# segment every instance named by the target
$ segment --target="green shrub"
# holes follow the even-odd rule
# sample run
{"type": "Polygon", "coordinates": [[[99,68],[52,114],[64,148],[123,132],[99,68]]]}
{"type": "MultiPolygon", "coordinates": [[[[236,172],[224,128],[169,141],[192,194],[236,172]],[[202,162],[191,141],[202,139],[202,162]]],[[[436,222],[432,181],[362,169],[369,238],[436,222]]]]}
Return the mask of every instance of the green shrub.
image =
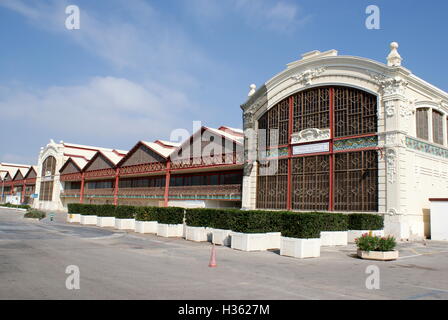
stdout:
{"type": "Polygon", "coordinates": [[[155,211],[155,215],[157,219],[158,223],[165,224],[182,224],[184,219],[184,215],[185,209],[177,207],[156,207],[154,211],[155,211]]]}
{"type": "Polygon", "coordinates": [[[96,215],[100,217],[115,217],[116,213],[116,206],[111,204],[105,204],[103,205],[96,205],[95,208],[96,215]]]}
{"type": "Polygon", "coordinates": [[[211,227],[215,218],[216,215],[219,211],[220,210],[210,209],[196,208],[198,209],[186,209],[185,218],[186,223],[188,226],[195,227],[211,227]]]}
{"type": "Polygon", "coordinates": [[[282,224],[281,230],[282,236],[286,237],[307,239],[316,238],[320,238],[320,234],[323,225],[322,221],[325,217],[324,215],[320,215],[313,213],[303,213],[283,212],[281,216],[282,224]]]}
{"type": "Polygon", "coordinates": [[[396,248],[396,243],[395,238],[390,236],[386,238],[387,237],[372,236],[366,233],[359,238],[355,239],[358,249],[365,251],[392,251],[396,248]]]}
{"type": "Polygon", "coordinates": [[[9,203],[1,204],[0,205],[1,206],[10,208],[25,209],[31,209],[31,206],[29,205],[18,205],[12,204],[8,202],[9,203]]]}
{"type": "Polygon", "coordinates": [[[81,209],[80,209],[82,205],[83,204],[75,203],[71,203],[67,205],[69,215],[70,214],[79,214],[81,209]]]}
{"type": "Polygon", "coordinates": [[[119,205],[121,206],[116,206],[115,211],[115,217],[119,219],[134,219],[136,215],[137,211],[137,207],[131,206],[119,205]]]}
{"type": "Polygon", "coordinates": [[[345,214],[337,213],[317,213],[315,214],[321,215],[321,231],[346,231],[348,230],[349,220],[349,215],[345,214]]]}
{"type": "Polygon", "coordinates": [[[258,210],[251,210],[247,211],[239,210],[232,210],[233,219],[230,220],[230,224],[231,230],[236,232],[251,233],[281,232],[282,222],[282,212],[277,212],[258,210]]]}
{"type": "Polygon", "coordinates": [[[136,220],[139,221],[157,221],[158,218],[157,213],[157,208],[155,207],[136,207],[136,220]]]}
{"type": "Polygon", "coordinates": [[[37,210],[33,209],[31,210],[30,210],[26,213],[25,213],[24,217],[27,218],[36,218],[40,220],[44,218],[45,218],[46,214],[44,212],[37,210]]]}
{"type": "Polygon", "coordinates": [[[348,219],[348,230],[382,230],[384,227],[384,220],[383,216],[374,214],[350,214],[348,219]]]}

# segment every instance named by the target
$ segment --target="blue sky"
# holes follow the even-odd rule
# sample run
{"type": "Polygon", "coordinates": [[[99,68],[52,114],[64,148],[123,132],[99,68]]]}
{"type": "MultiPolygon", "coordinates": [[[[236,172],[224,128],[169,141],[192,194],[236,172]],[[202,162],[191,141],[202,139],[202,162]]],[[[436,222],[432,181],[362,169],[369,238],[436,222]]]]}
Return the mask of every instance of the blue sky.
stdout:
{"type": "Polygon", "coordinates": [[[439,0],[424,1],[300,0],[177,0],[153,1],[135,0],[0,0],[0,95],[1,125],[0,162],[36,163],[40,146],[46,145],[50,139],[129,150],[138,140],[169,139],[171,130],[178,128],[192,129],[192,121],[199,120],[205,125],[215,127],[222,125],[242,127],[240,105],[246,101],[250,83],[261,85],[306,51],[337,49],[340,55],[364,56],[384,63],[392,40],[399,42],[404,66],[420,77],[448,92],[447,39],[448,2],[439,0]],[[65,25],[65,8],[72,3],[80,8],[81,30],[66,30],[65,25]],[[374,4],[381,9],[381,30],[369,30],[365,28],[366,6],[374,4]]]}

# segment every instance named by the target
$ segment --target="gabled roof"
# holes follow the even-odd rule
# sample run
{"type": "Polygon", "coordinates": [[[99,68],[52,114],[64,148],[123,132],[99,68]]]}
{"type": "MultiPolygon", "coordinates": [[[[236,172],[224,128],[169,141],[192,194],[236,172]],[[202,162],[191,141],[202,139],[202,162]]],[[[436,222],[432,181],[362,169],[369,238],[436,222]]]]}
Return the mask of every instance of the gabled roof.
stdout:
{"type": "Polygon", "coordinates": [[[198,133],[202,133],[203,131],[207,131],[212,133],[215,135],[221,136],[231,141],[237,143],[235,144],[243,145],[244,139],[244,135],[239,133],[239,129],[231,129],[228,127],[222,126],[217,129],[209,127],[203,126],[202,127],[192,134],[189,138],[182,142],[179,148],[181,148],[185,145],[189,143],[198,133]]]}
{"type": "Polygon", "coordinates": [[[19,180],[23,180],[24,177],[27,173],[29,169],[23,168],[18,168],[16,172],[13,177],[14,182],[15,181],[19,180]]]}
{"type": "Polygon", "coordinates": [[[167,159],[175,149],[172,145],[168,146],[167,145],[162,143],[152,142],[141,141],[142,143],[155,152],[160,155],[164,158],[167,159]]]}
{"type": "Polygon", "coordinates": [[[59,171],[61,173],[62,173],[69,163],[73,163],[76,168],[81,172],[82,170],[88,162],[88,161],[85,160],[81,158],[73,158],[71,157],[67,159],[59,171]]]}
{"type": "Polygon", "coordinates": [[[31,166],[27,172],[24,176],[24,179],[27,179],[29,175],[33,172],[37,175],[37,166],[31,166]]]}
{"type": "Polygon", "coordinates": [[[116,167],[119,162],[124,158],[124,154],[115,152],[115,150],[100,150],[95,153],[95,154],[85,166],[84,165],[83,171],[87,170],[94,161],[100,156],[101,156],[109,163],[111,167],[116,167]]]}

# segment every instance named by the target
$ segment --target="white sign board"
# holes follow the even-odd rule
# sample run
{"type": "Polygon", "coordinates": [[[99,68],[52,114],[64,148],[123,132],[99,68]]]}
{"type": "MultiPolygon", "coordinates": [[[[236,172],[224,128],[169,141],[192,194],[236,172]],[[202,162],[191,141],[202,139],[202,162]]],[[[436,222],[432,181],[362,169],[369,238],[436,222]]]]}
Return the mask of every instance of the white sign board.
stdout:
{"type": "Polygon", "coordinates": [[[298,155],[316,153],[329,152],[329,141],[324,143],[307,144],[305,145],[293,146],[292,154],[294,155],[298,155]]]}

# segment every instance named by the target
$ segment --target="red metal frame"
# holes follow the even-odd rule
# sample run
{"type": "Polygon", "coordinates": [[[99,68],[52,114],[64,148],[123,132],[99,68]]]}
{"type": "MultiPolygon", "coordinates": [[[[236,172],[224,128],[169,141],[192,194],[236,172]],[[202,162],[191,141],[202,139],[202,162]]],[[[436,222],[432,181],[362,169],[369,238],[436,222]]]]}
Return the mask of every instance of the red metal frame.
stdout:
{"type": "Polygon", "coordinates": [[[170,171],[171,166],[171,162],[170,159],[168,159],[167,164],[167,168],[165,173],[165,177],[166,181],[165,182],[164,201],[164,206],[167,207],[168,207],[169,191],[171,175],[171,169],[170,171]]]}
{"type": "Polygon", "coordinates": [[[331,138],[329,142],[330,158],[330,163],[329,161],[330,166],[329,171],[329,211],[333,211],[334,209],[334,156],[333,152],[334,138],[334,88],[330,88],[330,111],[329,109],[330,115],[330,138],[331,138]]]}

